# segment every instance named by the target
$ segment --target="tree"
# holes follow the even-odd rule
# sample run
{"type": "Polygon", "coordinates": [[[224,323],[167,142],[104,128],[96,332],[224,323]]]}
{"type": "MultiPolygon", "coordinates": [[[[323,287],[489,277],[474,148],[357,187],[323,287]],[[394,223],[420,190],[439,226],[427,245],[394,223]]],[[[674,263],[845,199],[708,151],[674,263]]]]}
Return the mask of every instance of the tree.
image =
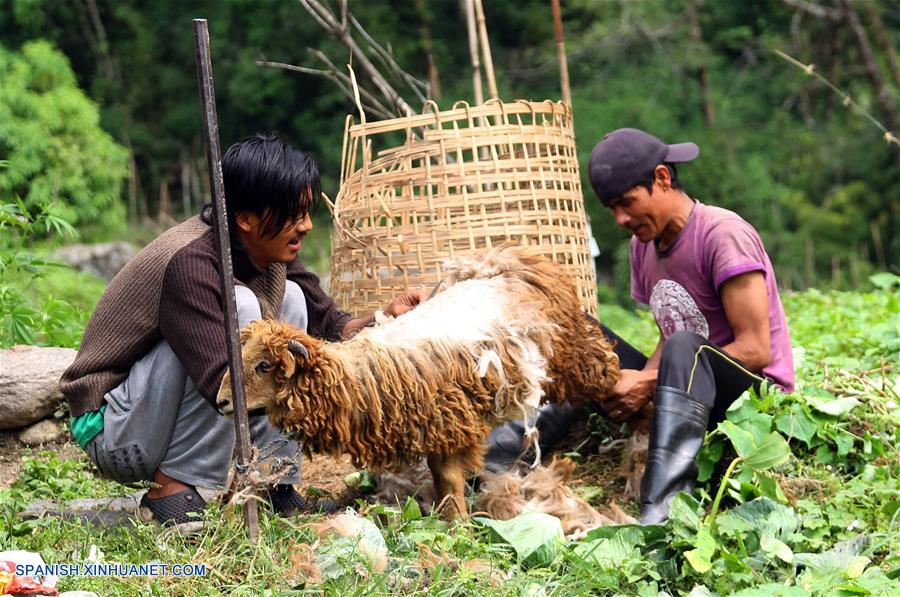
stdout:
{"type": "Polygon", "coordinates": [[[100,128],[99,108],[79,89],[67,58],[47,41],[27,42],[17,53],[0,45],[0,144],[0,160],[6,161],[6,167],[0,170],[0,196],[10,198],[20,197],[28,208],[37,211],[40,206],[55,203],[59,216],[74,224],[119,228],[124,224],[125,210],[120,198],[122,184],[127,174],[128,153],[100,128]]]}

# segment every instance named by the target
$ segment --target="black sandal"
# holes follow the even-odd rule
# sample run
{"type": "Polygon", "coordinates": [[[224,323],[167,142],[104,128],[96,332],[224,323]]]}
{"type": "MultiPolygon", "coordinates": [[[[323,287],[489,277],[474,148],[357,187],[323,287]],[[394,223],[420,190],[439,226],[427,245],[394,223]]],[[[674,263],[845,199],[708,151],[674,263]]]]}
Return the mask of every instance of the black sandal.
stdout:
{"type": "Polygon", "coordinates": [[[312,499],[303,497],[290,485],[277,485],[267,492],[270,502],[277,513],[288,517],[303,514],[332,514],[344,509],[338,501],[327,499],[312,499]]]}
{"type": "Polygon", "coordinates": [[[206,502],[194,488],[190,487],[185,490],[168,496],[157,498],[148,498],[146,494],[141,498],[140,506],[146,508],[152,513],[155,520],[161,524],[180,524],[201,521],[203,511],[206,506],[206,502]]]}

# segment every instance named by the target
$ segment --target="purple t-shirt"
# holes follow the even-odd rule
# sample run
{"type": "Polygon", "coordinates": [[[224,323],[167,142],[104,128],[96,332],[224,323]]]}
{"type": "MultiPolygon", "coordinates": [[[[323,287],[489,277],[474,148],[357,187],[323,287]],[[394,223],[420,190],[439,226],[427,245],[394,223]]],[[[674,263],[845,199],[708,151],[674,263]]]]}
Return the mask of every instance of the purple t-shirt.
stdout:
{"type": "Polygon", "coordinates": [[[632,296],[637,301],[649,305],[665,339],[677,331],[690,331],[700,335],[721,348],[734,340],[734,332],[727,319],[719,291],[723,282],[735,276],[752,271],[764,272],[767,289],[772,356],[770,364],[762,371],[764,375],[790,392],[794,387],[794,372],[790,337],[772,266],[761,239],[753,227],[734,212],[703,204],[697,201],[688,221],[668,250],[660,253],[653,242],[642,242],[633,236],[631,242],[631,276],[632,296]]]}

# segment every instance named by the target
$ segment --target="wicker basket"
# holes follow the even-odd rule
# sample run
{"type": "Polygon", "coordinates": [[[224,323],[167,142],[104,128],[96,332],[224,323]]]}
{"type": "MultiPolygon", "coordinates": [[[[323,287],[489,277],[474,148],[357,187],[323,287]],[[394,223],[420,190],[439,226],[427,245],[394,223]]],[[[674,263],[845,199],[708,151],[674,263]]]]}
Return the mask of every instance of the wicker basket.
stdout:
{"type": "Polygon", "coordinates": [[[510,240],[529,247],[561,264],[576,279],[584,310],[597,315],[596,282],[590,253],[570,107],[562,103],[521,101],[506,103],[492,100],[477,108],[461,102],[449,110],[430,113],[355,125],[349,116],[345,130],[340,191],[331,207],[335,223],[332,242],[331,293],[341,308],[358,315],[386,306],[395,295],[410,286],[421,285],[430,291],[441,278],[442,261],[451,256],[472,254],[510,240]]]}

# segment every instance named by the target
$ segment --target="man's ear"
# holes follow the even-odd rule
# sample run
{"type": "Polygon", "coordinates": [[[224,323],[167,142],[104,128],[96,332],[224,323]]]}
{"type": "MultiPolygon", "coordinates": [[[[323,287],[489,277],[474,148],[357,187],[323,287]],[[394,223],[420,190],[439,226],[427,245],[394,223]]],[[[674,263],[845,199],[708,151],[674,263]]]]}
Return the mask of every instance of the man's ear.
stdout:
{"type": "Polygon", "coordinates": [[[658,164],[654,170],[655,178],[655,183],[659,184],[664,192],[672,187],[669,169],[663,164],[658,164]]]}
{"type": "Polygon", "coordinates": [[[235,216],[235,222],[239,229],[246,233],[259,227],[260,221],[259,217],[255,214],[251,212],[237,212],[235,216]]]}

